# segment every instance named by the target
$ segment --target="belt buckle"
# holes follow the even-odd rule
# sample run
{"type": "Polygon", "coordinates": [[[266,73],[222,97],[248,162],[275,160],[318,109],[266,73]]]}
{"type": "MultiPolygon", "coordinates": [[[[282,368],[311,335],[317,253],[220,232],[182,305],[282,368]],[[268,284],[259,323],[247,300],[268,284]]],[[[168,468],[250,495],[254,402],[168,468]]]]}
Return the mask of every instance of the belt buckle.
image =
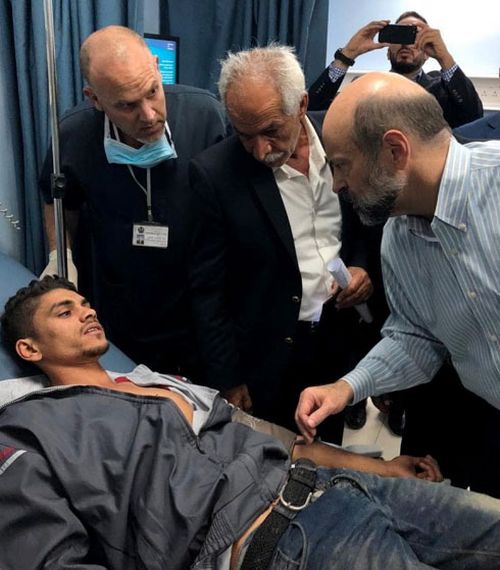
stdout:
{"type": "Polygon", "coordinates": [[[249,545],[240,568],[244,570],[264,570],[269,569],[273,553],[281,537],[298,512],[306,507],[310,501],[316,486],[317,470],[316,465],[308,459],[300,458],[290,466],[288,480],[279,493],[279,499],[268,516],[257,530],[249,545]],[[292,496],[292,500],[303,500],[303,504],[295,505],[284,498],[284,494],[290,484],[292,487],[289,491],[292,496]]]}
{"type": "Polygon", "coordinates": [[[315,485],[317,468],[313,461],[303,458],[301,458],[291,465],[289,477],[287,484],[281,489],[278,497],[280,502],[283,506],[291,511],[296,512],[303,510],[310,503],[314,490],[315,485]],[[307,486],[311,489],[301,505],[297,505],[285,499],[284,494],[288,486],[292,482],[300,482],[302,486],[307,486]],[[310,472],[313,478],[310,482],[305,482],[303,472],[310,472]],[[299,470],[296,477],[294,477],[294,471],[299,470]]]}
{"type": "Polygon", "coordinates": [[[306,507],[307,507],[310,501],[312,496],[312,492],[309,492],[309,493],[305,501],[302,505],[295,505],[290,502],[286,501],[283,495],[284,492],[286,487],[285,487],[280,491],[279,496],[279,500],[282,505],[292,511],[293,511],[297,512],[302,510],[306,507]]]}

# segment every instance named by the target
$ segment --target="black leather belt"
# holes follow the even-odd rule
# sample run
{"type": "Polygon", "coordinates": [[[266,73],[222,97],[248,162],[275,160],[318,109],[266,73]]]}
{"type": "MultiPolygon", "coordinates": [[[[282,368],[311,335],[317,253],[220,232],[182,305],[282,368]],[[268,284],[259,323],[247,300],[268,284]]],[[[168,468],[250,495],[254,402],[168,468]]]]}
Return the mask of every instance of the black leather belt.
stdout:
{"type": "Polygon", "coordinates": [[[275,548],[280,538],[296,515],[309,504],[316,485],[317,471],[316,465],[308,459],[299,459],[291,466],[287,483],[281,490],[278,503],[274,507],[269,515],[257,530],[248,548],[241,566],[240,570],[264,570],[268,568],[275,548]]]}

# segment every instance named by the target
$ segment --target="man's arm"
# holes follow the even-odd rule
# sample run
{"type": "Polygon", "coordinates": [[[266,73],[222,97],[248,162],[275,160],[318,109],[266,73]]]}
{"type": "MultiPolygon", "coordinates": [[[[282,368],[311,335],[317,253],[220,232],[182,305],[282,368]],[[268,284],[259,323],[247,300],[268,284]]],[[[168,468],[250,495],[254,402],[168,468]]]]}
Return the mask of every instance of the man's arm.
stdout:
{"type": "Polygon", "coordinates": [[[329,106],[338,92],[345,76],[345,72],[337,77],[335,81],[332,81],[330,74],[331,67],[336,65],[335,60],[329,68],[328,66],[308,89],[309,100],[308,109],[312,111],[327,110],[329,106]]]}
{"type": "Polygon", "coordinates": [[[462,70],[458,67],[449,81],[449,82],[442,80],[441,82],[448,96],[447,100],[444,100],[442,104],[444,117],[452,128],[458,127],[465,124],[483,117],[483,106],[480,98],[471,80],[464,74],[462,70]]]}
{"type": "Polygon", "coordinates": [[[312,443],[316,436],[316,428],[329,416],[340,412],[353,400],[354,392],[350,384],[343,379],[339,380],[331,384],[309,387],[302,391],[295,414],[295,420],[300,432],[307,443],[312,443]]]}
{"type": "MultiPolygon", "coordinates": [[[[326,110],[336,95],[341,85],[349,66],[346,62],[346,60],[334,59],[328,68],[327,67],[309,89],[309,110],[326,110]]],[[[374,41],[375,35],[384,27],[389,23],[389,19],[371,22],[356,32],[342,50],[343,55],[349,59],[354,60],[359,56],[370,51],[385,47],[389,44],[379,43],[374,41]]]]}
{"type": "Polygon", "coordinates": [[[456,63],[453,57],[447,48],[440,31],[422,23],[419,27],[415,42],[415,47],[424,51],[427,56],[437,60],[440,66],[443,71],[447,70],[453,67],[456,63]]]}
{"type": "Polygon", "coordinates": [[[45,568],[93,570],[106,569],[103,566],[88,562],[89,548],[89,539],[85,527],[75,514],[64,496],[55,476],[42,457],[32,452],[19,450],[0,445],[0,451],[11,454],[2,465],[3,471],[0,476],[0,502],[1,506],[0,531],[2,538],[2,546],[0,550],[0,565],[1,569],[34,568],[45,568]]]}
{"type": "Polygon", "coordinates": [[[349,452],[341,448],[335,447],[318,442],[314,442],[307,446],[304,440],[298,438],[293,450],[292,459],[306,458],[310,459],[320,466],[331,468],[343,468],[372,473],[382,476],[389,477],[418,478],[436,482],[442,481],[443,477],[436,461],[430,455],[424,458],[420,457],[400,456],[389,461],[369,457],[349,452]]]}
{"type": "MultiPolygon", "coordinates": [[[[392,338],[388,337],[382,339],[358,364],[356,368],[335,383],[306,388],[301,394],[295,416],[299,429],[308,442],[314,440],[317,426],[330,415],[341,412],[346,406],[371,396],[395,391],[430,381],[444,361],[446,350],[439,342],[429,336],[419,335],[416,328],[413,333],[399,329],[392,338]]],[[[387,332],[387,323],[383,329],[387,332]]]]}
{"type": "MultiPolygon", "coordinates": [[[[387,298],[391,313],[383,329],[384,338],[358,363],[357,367],[340,380],[331,384],[307,388],[301,394],[295,416],[299,429],[309,443],[314,438],[317,426],[328,416],[342,411],[348,404],[357,402],[369,396],[390,392],[430,381],[444,361],[447,353],[446,349],[426,328],[419,313],[413,306],[392,265],[393,259],[388,255],[383,258],[384,276],[387,298]]],[[[391,243],[392,247],[397,248],[396,243],[391,243]]]]}
{"type": "MultiPolygon", "coordinates": [[[[44,204],[44,223],[49,253],[48,263],[39,278],[48,275],[58,274],[57,244],[56,235],[54,213],[54,203],[44,204]]],[[[72,251],[72,245],[74,242],[79,216],[79,212],[65,210],[64,215],[64,220],[66,243],[67,266],[68,278],[78,288],[78,272],[73,260],[72,251]]]]}
{"type": "Polygon", "coordinates": [[[434,85],[430,85],[428,89],[438,100],[443,109],[443,115],[452,128],[454,128],[483,117],[483,105],[475,88],[470,80],[457,65],[455,59],[449,51],[441,35],[440,30],[424,26],[418,32],[416,40],[416,47],[421,49],[430,57],[437,60],[441,68],[441,80],[434,85]]]}
{"type": "Polygon", "coordinates": [[[346,468],[373,473],[383,476],[406,477],[416,477],[433,481],[441,481],[442,477],[436,462],[431,457],[421,458],[402,456],[388,462],[349,452],[337,447],[318,442],[314,442],[309,445],[305,445],[305,440],[291,431],[275,424],[251,416],[236,408],[232,415],[232,421],[244,424],[256,431],[270,435],[279,440],[285,447],[293,460],[303,457],[311,459],[318,465],[331,468],[346,468]]]}
{"type": "MultiPolygon", "coordinates": [[[[54,204],[52,200],[51,175],[52,161],[52,149],[49,147],[42,169],[39,180],[39,186],[44,202],[43,217],[49,255],[48,263],[40,277],[47,275],[57,274],[57,244],[55,224],[55,211],[54,204]]],[[[66,244],[67,256],[68,278],[78,287],[78,273],[72,257],[72,249],[76,234],[79,218],[79,210],[75,209],[69,210],[64,207],[64,220],[66,244]]],[[[68,187],[68,179],[66,183],[68,187]]]]}
{"type": "MultiPolygon", "coordinates": [[[[56,249],[57,245],[56,238],[54,204],[52,203],[44,203],[44,224],[49,251],[56,249]]],[[[64,216],[66,235],[66,245],[70,250],[73,246],[78,225],[79,213],[77,210],[64,210],[64,216]]]]}

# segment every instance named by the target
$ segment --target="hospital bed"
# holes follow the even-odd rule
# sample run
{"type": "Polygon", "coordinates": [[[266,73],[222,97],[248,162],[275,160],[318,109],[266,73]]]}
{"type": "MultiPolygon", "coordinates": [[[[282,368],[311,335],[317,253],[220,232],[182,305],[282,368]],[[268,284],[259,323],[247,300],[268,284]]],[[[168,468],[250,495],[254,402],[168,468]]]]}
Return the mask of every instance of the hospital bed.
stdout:
{"type": "MultiPolygon", "coordinates": [[[[48,383],[46,379],[35,366],[19,361],[12,356],[0,344],[0,407],[3,401],[11,399],[15,396],[20,396],[31,388],[33,384],[48,383]]],[[[36,276],[19,263],[10,257],[0,252],[0,312],[2,312],[6,301],[11,296],[20,288],[27,285],[36,276]]],[[[99,360],[105,369],[117,372],[126,373],[134,369],[135,363],[110,342],[110,350],[99,360]]],[[[382,450],[379,446],[363,445],[351,445],[343,448],[350,451],[373,457],[378,457],[382,456],[382,450]]]]}

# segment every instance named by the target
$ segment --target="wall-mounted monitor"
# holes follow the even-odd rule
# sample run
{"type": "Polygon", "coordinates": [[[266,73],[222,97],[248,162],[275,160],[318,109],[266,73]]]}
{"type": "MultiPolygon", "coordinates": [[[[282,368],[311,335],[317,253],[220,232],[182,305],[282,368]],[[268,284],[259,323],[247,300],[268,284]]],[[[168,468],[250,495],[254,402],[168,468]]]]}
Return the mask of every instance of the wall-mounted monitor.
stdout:
{"type": "Polygon", "coordinates": [[[159,63],[159,69],[161,73],[163,84],[174,84],[179,82],[179,37],[145,33],[144,38],[151,52],[158,57],[159,63]]]}

